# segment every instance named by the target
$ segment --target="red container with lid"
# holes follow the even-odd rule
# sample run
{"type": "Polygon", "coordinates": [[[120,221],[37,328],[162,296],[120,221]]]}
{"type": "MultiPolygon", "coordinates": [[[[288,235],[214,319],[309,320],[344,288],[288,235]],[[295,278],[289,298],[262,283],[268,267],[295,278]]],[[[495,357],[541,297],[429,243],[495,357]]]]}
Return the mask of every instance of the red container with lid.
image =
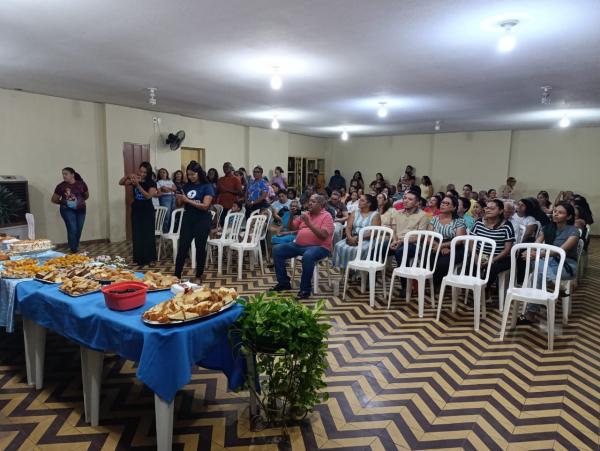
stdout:
{"type": "Polygon", "coordinates": [[[148,287],[145,283],[130,281],[125,281],[111,284],[106,286],[101,289],[103,293],[107,307],[113,310],[122,311],[132,310],[144,305],[146,299],[148,287]]]}

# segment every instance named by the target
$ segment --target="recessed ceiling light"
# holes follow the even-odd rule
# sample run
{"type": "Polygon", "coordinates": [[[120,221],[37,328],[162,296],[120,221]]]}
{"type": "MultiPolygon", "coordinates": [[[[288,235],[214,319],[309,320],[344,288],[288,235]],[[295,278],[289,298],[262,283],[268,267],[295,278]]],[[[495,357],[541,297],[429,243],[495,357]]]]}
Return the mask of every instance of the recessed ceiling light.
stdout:
{"type": "Polygon", "coordinates": [[[280,125],[279,120],[278,122],[277,116],[274,116],[271,122],[271,128],[276,130],[279,129],[280,125]]]}
{"type": "Polygon", "coordinates": [[[379,107],[377,113],[377,114],[380,118],[384,118],[387,117],[388,113],[388,110],[386,106],[386,102],[379,102],[379,107]]]}
{"type": "Polygon", "coordinates": [[[516,38],[512,30],[520,21],[516,20],[506,20],[500,23],[500,26],[504,29],[504,33],[500,38],[498,42],[498,50],[503,53],[506,53],[511,51],[515,48],[516,44],[516,38]]]}
{"type": "Polygon", "coordinates": [[[566,114],[560,119],[559,124],[559,126],[562,128],[566,128],[570,126],[571,125],[571,121],[567,115],[566,114]]]}
{"type": "Polygon", "coordinates": [[[281,89],[282,85],[282,79],[279,72],[279,67],[277,66],[273,66],[273,71],[270,82],[270,85],[273,90],[277,90],[281,89]]]}
{"type": "Polygon", "coordinates": [[[341,140],[346,141],[349,139],[349,135],[346,129],[344,128],[340,136],[341,140]]]}
{"type": "Polygon", "coordinates": [[[438,120],[435,121],[434,129],[435,131],[439,131],[441,128],[440,121],[438,120]]]}

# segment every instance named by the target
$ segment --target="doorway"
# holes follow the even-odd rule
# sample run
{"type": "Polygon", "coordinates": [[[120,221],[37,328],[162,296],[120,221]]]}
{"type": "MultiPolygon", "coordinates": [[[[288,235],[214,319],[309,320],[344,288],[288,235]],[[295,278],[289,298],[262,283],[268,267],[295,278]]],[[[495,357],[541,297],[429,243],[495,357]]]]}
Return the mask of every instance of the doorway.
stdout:
{"type": "Polygon", "coordinates": [[[205,148],[181,147],[181,169],[185,176],[186,172],[186,168],[191,160],[197,161],[206,171],[205,162],[205,148]]]}
{"type": "MultiPolygon", "coordinates": [[[[150,148],[149,144],[139,144],[124,142],[123,147],[124,175],[126,175],[134,173],[142,162],[149,161],[150,148]]],[[[131,204],[133,200],[133,188],[130,186],[125,186],[126,194],[125,198],[126,210],[126,239],[131,241],[131,204]]]]}

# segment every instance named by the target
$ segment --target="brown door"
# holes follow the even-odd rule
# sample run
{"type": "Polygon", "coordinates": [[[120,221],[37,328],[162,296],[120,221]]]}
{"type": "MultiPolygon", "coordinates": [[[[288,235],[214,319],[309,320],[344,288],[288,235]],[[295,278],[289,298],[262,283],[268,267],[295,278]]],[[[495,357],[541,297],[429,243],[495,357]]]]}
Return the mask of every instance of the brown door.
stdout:
{"type": "Polygon", "coordinates": [[[180,152],[181,156],[181,169],[185,176],[186,172],[186,168],[191,160],[197,161],[206,171],[205,162],[205,149],[203,148],[182,147],[180,152]]]}
{"type": "MultiPolygon", "coordinates": [[[[125,142],[123,145],[124,175],[135,173],[142,162],[149,161],[149,144],[145,145],[125,142]]],[[[133,188],[130,186],[126,186],[126,196],[125,200],[126,206],[126,236],[127,240],[131,240],[131,204],[133,200],[133,188]]]]}

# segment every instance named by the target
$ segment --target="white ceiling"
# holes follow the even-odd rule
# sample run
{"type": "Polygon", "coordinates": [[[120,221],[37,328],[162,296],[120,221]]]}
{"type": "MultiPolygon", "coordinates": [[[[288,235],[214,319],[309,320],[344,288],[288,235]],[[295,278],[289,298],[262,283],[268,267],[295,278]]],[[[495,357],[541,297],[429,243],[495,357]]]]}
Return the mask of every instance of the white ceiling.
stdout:
{"type": "Polygon", "coordinates": [[[275,111],[284,130],[319,136],[336,136],[344,125],[354,136],[432,132],[435,120],[441,120],[442,131],[484,130],[553,127],[567,108],[575,126],[600,125],[600,2],[596,0],[217,0],[94,0],[1,0],[0,5],[0,87],[176,113],[213,120],[267,127],[275,111]],[[523,21],[514,30],[518,40],[515,51],[505,55],[495,51],[499,33],[488,26],[499,18],[519,18],[523,21]],[[280,65],[284,88],[275,92],[269,87],[270,67],[280,65]],[[553,85],[551,106],[540,105],[541,85],[553,85]],[[158,103],[154,108],[147,104],[147,87],[158,87],[158,103]],[[387,101],[391,113],[383,120],[376,116],[379,101],[387,101]]]}

